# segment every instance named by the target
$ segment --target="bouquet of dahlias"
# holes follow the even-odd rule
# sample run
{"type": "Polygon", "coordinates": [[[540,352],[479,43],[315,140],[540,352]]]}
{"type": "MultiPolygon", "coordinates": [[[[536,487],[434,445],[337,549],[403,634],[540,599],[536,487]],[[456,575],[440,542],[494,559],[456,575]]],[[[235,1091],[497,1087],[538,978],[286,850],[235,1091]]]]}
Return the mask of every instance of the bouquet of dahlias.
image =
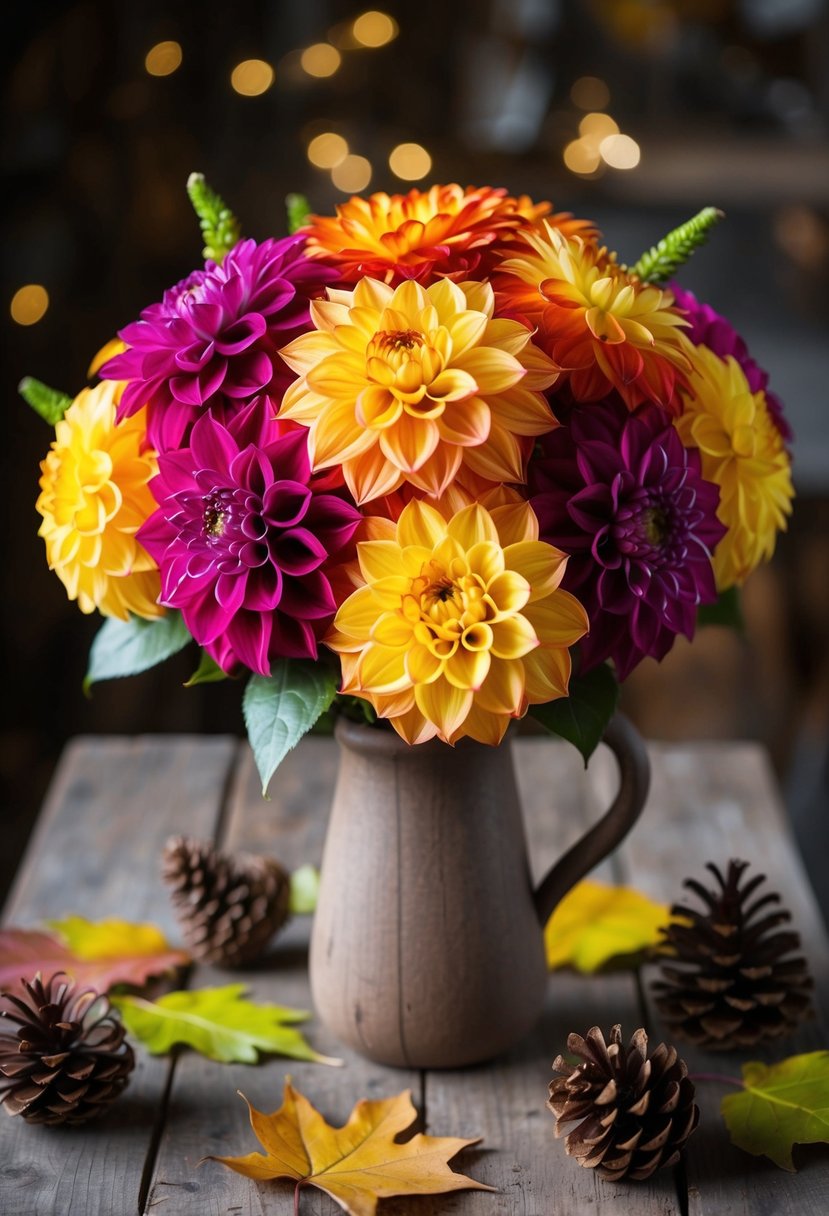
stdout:
{"type": "Polygon", "coordinates": [[[310,216],[300,196],[290,196],[294,235],[262,242],[240,238],[239,223],[198,174],[187,185],[205,237],[205,262],[123,328],[92,364],[96,383],[71,400],[33,380],[23,381],[22,394],[56,427],[37,502],[49,562],[81,609],[107,618],[92,648],[89,681],[139,672],[194,641],[202,649],[193,682],[247,675],[244,713],[265,786],[284,753],[328,710],[386,720],[408,743],[469,738],[497,746],[511,720],[530,713],[590,753],[614,707],[619,684],[645,656],[659,659],[713,607],[723,617],[750,571],[770,556],[791,507],[790,432],[764,374],[727,321],[675,285],[663,286],[720,215],[710,207],[666,237],[631,268],[621,265],[590,223],[498,189],[438,186],[400,196],[353,197],[331,217],[310,216]]]}

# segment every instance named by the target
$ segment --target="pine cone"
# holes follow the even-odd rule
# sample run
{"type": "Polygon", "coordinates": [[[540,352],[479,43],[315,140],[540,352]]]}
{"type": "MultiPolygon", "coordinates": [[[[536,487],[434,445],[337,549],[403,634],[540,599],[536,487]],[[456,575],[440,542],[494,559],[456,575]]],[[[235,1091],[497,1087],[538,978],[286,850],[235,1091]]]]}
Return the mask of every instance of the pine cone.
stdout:
{"type": "Polygon", "coordinates": [[[810,989],[814,986],[804,957],[792,953],[800,948],[800,936],[793,931],[775,932],[777,927],[790,921],[790,912],[780,908],[768,913],[769,906],[781,903],[777,893],[767,893],[752,902],[751,898],[766,878],[757,873],[740,888],[740,880],[749,863],[731,860],[725,878],[714,863],[706,866],[716,879],[719,889],[711,892],[693,878],[684,883],[705,905],[702,911],[678,903],[670,909],[674,919],[664,931],[666,951],[675,956],[661,966],[663,979],[652,986],[657,1007],[673,1033],[712,1051],[748,1048],[790,1032],[811,1011],[810,989]]]}
{"type": "Polygon", "coordinates": [[[648,1178],[656,1169],[675,1164],[686,1141],[699,1123],[699,1111],[693,1100],[695,1091],[675,1048],[661,1043],[649,1058],[647,1053],[648,1039],[644,1029],[636,1029],[627,1048],[622,1047],[621,1026],[614,1025],[607,1045],[599,1027],[592,1027],[584,1039],[576,1033],[568,1036],[567,1051],[580,1057],[582,1062],[574,1067],[559,1055],[552,1068],[561,1074],[550,1083],[548,1105],[557,1118],[555,1137],[567,1134],[563,1125],[580,1119],[580,1124],[566,1135],[565,1149],[586,1168],[596,1168],[600,1176],[612,1182],[626,1176],[634,1181],[648,1178]]]}
{"type": "Polygon", "coordinates": [[[10,1115],[20,1114],[27,1122],[51,1125],[81,1123],[99,1115],[124,1089],[135,1061],[132,1048],[125,1040],[125,1030],[106,997],[91,990],[75,991],[75,983],[60,972],[44,983],[39,972],[31,982],[21,981],[20,987],[0,997],[0,1052],[0,1099],[10,1115]]]}
{"type": "Polygon", "coordinates": [[[262,953],[269,940],[286,922],[289,915],[290,877],[274,859],[246,855],[230,856],[217,851],[210,843],[186,837],[178,837],[168,840],[162,859],[162,876],[171,888],[171,897],[187,944],[196,959],[229,967],[243,966],[256,960],[262,953]]]}

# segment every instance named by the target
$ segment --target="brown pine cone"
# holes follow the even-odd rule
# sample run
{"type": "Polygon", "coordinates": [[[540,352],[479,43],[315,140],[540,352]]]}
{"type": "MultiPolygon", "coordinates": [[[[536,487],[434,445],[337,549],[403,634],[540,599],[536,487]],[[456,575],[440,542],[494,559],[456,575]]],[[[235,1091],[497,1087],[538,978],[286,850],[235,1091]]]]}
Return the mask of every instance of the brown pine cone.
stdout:
{"type": "Polygon", "coordinates": [[[594,1026],[583,1039],[578,1033],[568,1036],[567,1050],[582,1060],[575,1067],[559,1055],[552,1066],[560,1075],[550,1083],[548,1105],[556,1117],[555,1137],[566,1135],[565,1148],[583,1167],[596,1168],[601,1177],[613,1181],[626,1177],[636,1181],[646,1179],[657,1169],[676,1163],[682,1148],[699,1122],[699,1111],[693,1100],[695,1091],[684,1064],[673,1047],[661,1044],[648,1056],[648,1037],[643,1028],[635,1031],[627,1048],[622,1045],[621,1026],[615,1025],[607,1044],[599,1027],[594,1026]],[[567,1133],[564,1124],[579,1120],[579,1126],[567,1133]]]}
{"type": "Polygon", "coordinates": [[[74,982],[60,972],[44,983],[39,972],[31,982],[21,981],[20,986],[0,997],[0,1092],[0,1099],[10,1115],[20,1114],[27,1122],[51,1125],[82,1123],[99,1115],[124,1089],[134,1065],[134,1052],[125,1039],[125,1030],[106,997],[91,990],[76,992],[74,982]]]}
{"type": "Polygon", "coordinates": [[[221,853],[208,842],[186,837],[175,837],[167,841],[162,858],[162,876],[171,889],[171,898],[187,944],[196,959],[229,967],[245,966],[260,957],[270,939],[289,920],[290,876],[275,859],[242,854],[234,856],[221,853]]]}
{"type": "Polygon", "coordinates": [[[748,1048],[789,1033],[811,1010],[810,990],[813,986],[805,958],[795,953],[801,948],[798,934],[790,930],[777,932],[778,927],[791,921],[790,913],[781,907],[769,912],[769,908],[780,903],[780,895],[770,892],[751,899],[766,877],[757,873],[740,886],[748,862],[731,860],[725,878],[713,862],[706,866],[716,879],[718,890],[709,890],[692,878],[684,883],[703,903],[702,911],[679,903],[670,908],[673,919],[664,931],[667,959],[661,966],[662,979],[653,986],[656,1005],[672,1033],[710,1051],[748,1048]]]}

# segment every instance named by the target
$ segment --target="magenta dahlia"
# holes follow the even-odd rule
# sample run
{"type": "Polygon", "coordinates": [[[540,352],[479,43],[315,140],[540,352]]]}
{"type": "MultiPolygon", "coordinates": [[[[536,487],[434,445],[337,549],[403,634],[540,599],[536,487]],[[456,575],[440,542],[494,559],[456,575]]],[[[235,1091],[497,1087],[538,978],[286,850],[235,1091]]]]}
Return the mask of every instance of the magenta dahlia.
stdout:
{"type": "Polygon", "coordinates": [[[675,282],[669,285],[677,306],[685,311],[690,328],[686,330],[686,335],[694,345],[705,345],[720,358],[733,357],[742,369],[752,393],[764,391],[771,418],[785,443],[790,444],[795,436],[785,416],[783,403],[776,394],[768,390],[769,376],[753,359],[744,340],[727,320],[707,304],[700,302],[692,292],[680,288],[675,282]]]}
{"type": "Polygon", "coordinates": [[[180,610],[187,628],[224,671],[231,672],[240,665],[265,676],[275,658],[317,657],[317,640],[337,610],[325,564],[349,542],[361,517],[356,507],[337,496],[317,490],[308,459],[306,431],[288,430],[273,418],[268,400],[262,397],[228,419],[226,425],[206,412],[193,424],[187,449],[159,455],[159,473],[149,484],[159,507],[139,530],[140,542],[157,561],[161,575],[161,603],[180,610]]]}
{"type": "Polygon", "coordinates": [[[647,655],[659,660],[669,651],[678,633],[693,637],[698,608],[718,598],[710,555],[726,529],[717,518],[719,488],[701,477],[698,451],[684,447],[667,412],[649,403],[632,412],[615,396],[598,403],[574,408],[562,426],[542,438],[539,453],[530,462],[531,503],[539,520],[541,538],[570,554],[563,585],[585,605],[592,628],[580,644],[583,671],[611,658],[621,680],[647,655]]]}
{"type": "Polygon", "coordinates": [[[301,333],[309,321],[309,299],[322,295],[325,286],[338,278],[336,272],[304,256],[302,236],[280,240],[240,241],[220,265],[210,262],[165,293],[162,301],[143,310],[141,318],[118,333],[129,349],[109,360],[100,371],[103,378],[128,381],[121,400],[120,417],[128,416],[148,405],[148,441],[158,452],[179,448],[195,420],[208,408],[220,421],[227,421],[240,407],[262,393],[278,401],[294,377],[277,351],[301,333]]]}

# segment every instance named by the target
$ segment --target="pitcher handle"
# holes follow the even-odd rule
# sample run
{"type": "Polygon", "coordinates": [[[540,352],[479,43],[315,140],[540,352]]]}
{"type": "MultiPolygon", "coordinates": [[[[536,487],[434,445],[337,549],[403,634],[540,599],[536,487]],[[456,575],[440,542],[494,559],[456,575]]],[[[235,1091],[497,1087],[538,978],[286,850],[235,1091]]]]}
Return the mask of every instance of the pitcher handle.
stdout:
{"type": "Polygon", "coordinates": [[[621,714],[614,714],[602,737],[614,754],[619,768],[620,784],[618,792],[609,810],[550,870],[535,892],[535,904],[540,923],[544,925],[564,895],[615,848],[635,824],[645,804],[650,784],[650,765],[643,741],[633,724],[621,714]]]}

